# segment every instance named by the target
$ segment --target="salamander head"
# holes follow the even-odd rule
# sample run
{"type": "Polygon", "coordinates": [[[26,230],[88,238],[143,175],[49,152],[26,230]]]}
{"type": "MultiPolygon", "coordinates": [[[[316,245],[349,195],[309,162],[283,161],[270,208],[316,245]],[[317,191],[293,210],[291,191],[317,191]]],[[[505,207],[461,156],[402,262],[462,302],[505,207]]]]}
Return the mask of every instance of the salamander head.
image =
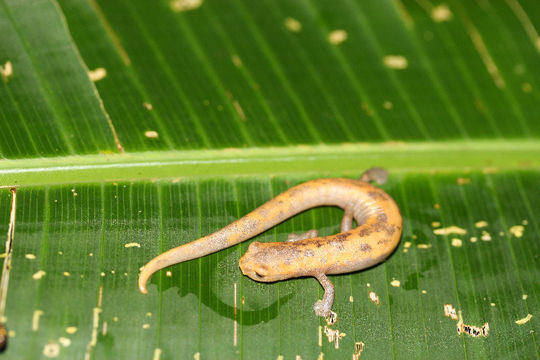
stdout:
{"type": "Polygon", "coordinates": [[[256,281],[263,282],[272,282],[285,279],[288,276],[284,276],[276,269],[276,265],[279,264],[279,260],[274,253],[271,248],[268,248],[259,242],[252,242],[246,252],[239,261],[239,265],[242,272],[245,275],[256,281]]]}

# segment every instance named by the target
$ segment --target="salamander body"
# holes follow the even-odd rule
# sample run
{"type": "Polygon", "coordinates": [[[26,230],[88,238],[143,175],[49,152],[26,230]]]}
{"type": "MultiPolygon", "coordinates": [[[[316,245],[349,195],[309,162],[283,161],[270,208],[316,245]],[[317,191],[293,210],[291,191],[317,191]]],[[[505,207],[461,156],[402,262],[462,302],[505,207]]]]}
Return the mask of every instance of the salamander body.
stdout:
{"type": "Polygon", "coordinates": [[[340,274],[361,270],[381,262],[389,256],[399,243],[402,230],[402,218],[395,202],[386,192],[368,183],[375,180],[380,183],[386,181],[386,171],[377,167],[365,172],[360,180],[337,178],[312,180],[293,187],[267,202],[238,220],[207,236],[172,249],[158,256],[145,265],[139,277],[139,288],[142,293],[146,293],[146,282],[153,273],[170,265],[200,257],[234,245],[251,238],[307,209],[322,206],[338,206],[345,210],[341,225],[341,233],[320,238],[315,229],[299,235],[293,233],[286,242],[266,243],[252,242],[239,262],[242,273],[254,280],[262,282],[271,282],[293,278],[309,276],[315,277],[325,289],[324,298],[315,303],[314,310],[317,315],[326,317],[330,315],[334,297],[334,287],[326,275],[340,274]],[[358,224],[357,228],[352,228],[354,218],[358,224]]]}

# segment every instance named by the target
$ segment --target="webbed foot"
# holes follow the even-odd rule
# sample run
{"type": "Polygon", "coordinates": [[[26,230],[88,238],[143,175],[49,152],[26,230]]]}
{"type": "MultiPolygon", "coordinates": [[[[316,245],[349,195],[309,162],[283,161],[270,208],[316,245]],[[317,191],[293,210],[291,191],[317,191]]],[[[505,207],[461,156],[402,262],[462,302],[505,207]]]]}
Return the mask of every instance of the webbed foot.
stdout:
{"type": "Polygon", "coordinates": [[[316,315],[322,317],[326,317],[330,316],[331,312],[331,306],[327,306],[330,305],[326,303],[322,300],[318,300],[314,305],[313,308],[315,312],[316,315]]]}
{"type": "Polygon", "coordinates": [[[326,276],[325,274],[317,274],[315,276],[325,290],[324,295],[322,300],[318,300],[314,305],[314,310],[317,316],[325,317],[326,318],[331,315],[332,311],[331,310],[333,304],[334,298],[334,286],[326,276]]]}

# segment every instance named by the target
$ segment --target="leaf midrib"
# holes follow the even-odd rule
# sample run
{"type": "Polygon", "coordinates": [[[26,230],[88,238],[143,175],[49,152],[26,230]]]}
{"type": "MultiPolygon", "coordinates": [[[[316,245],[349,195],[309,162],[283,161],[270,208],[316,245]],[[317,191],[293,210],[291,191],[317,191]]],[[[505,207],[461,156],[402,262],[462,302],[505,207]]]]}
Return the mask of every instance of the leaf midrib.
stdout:
{"type": "Polygon", "coordinates": [[[112,181],[132,181],[136,180],[220,176],[323,173],[327,174],[346,173],[357,173],[368,167],[377,166],[389,168],[394,172],[450,171],[491,170],[528,169],[540,167],[540,140],[507,140],[497,141],[479,140],[474,141],[421,142],[411,143],[394,142],[373,144],[303,145],[283,147],[208,150],[170,151],[88,155],[48,158],[41,158],[0,161],[0,187],[112,181]]]}

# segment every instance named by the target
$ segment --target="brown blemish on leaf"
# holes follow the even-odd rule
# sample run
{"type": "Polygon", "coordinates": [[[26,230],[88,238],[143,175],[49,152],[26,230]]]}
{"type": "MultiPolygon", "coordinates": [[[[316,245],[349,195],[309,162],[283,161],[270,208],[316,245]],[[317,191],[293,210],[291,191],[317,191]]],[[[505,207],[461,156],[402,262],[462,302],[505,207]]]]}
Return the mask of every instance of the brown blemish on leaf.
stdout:
{"type": "Polygon", "coordinates": [[[324,333],[327,337],[329,342],[334,342],[335,349],[339,349],[339,341],[341,338],[346,336],[346,334],[344,333],[340,333],[340,331],[336,329],[335,331],[327,326],[324,326],[324,333]]]}
{"type": "Polygon", "coordinates": [[[58,357],[58,356],[60,352],[60,347],[57,342],[51,341],[44,346],[43,350],[43,354],[45,357],[52,358],[58,357]]]}
{"type": "Polygon", "coordinates": [[[369,297],[371,301],[377,305],[380,305],[380,301],[379,297],[374,291],[370,291],[369,293],[369,297]]]}
{"type": "Polygon", "coordinates": [[[365,345],[364,343],[360,341],[361,342],[355,342],[355,352],[353,355],[353,360],[359,360],[362,353],[365,347],[365,345]]]}
{"type": "Polygon", "coordinates": [[[450,304],[445,304],[444,307],[444,315],[447,317],[449,317],[454,320],[458,320],[458,316],[456,312],[456,309],[450,304]]]}

